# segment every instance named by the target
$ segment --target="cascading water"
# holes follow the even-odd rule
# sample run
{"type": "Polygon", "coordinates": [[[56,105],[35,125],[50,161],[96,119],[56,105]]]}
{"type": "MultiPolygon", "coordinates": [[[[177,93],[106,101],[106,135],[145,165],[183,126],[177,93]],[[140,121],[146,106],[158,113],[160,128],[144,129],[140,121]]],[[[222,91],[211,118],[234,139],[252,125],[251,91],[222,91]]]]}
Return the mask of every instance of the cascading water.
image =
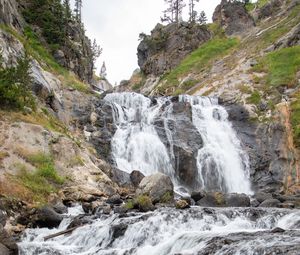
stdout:
{"type": "MultiPolygon", "coordinates": [[[[140,170],[144,175],[149,175],[159,171],[169,175],[173,180],[175,186],[180,184],[180,178],[175,175],[174,165],[176,160],[174,155],[172,137],[172,132],[168,127],[168,119],[172,117],[172,105],[171,98],[157,98],[155,104],[148,98],[136,93],[114,93],[106,96],[105,100],[113,105],[114,120],[117,130],[112,140],[112,153],[118,168],[129,173],[135,170],[140,170]],[[156,118],[162,118],[164,121],[164,128],[170,146],[169,150],[158,135],[154,123],[156,118]]],[[[192,113],[193,123],[201,135],[204,145],[198,152],[197,161],[198,175],[195,177],[198,184],[198,188],[215,191],[232,192],[251,194],[249,178],[249,166],[247,154],[241,149],[240,143],[230,123],[227,119],[228,115],[225,109],[218,104],[216,99],[202,97],[180,96],[179,101],[192,105],[192,113]]]]}
{"type": "Polygon", "coordinates": [[[170,208],[162,208],[150,213],[137,213],[121,217],[117,214],[109,216],[102,215],[91,224],[79,228],[69,235],[57,237],[45,242],[44,237],[65,229],[70,218],[65,219],[58,229],[51,230],[47,229],[27,230],[23,240],[20,244],[20,255],[173,255],[177,254],[194,255],[205,255],[209,254],[222,255],[269,255],[273,254],[286,255],[299,255],[300,247],[300,212],[286,209],[251,208],[241,209],[232,208],[222,209],[205,209],[197,207],[187,210],[178,210],[170,208]],[[283,228],[278,230],[274,228],[283,228]]]}
{"type": "Polygon", "coordinates": [[[198,172],[198,177],[201,187],[206,190],[221,190],[227,192],[233,192],[251,194],[251,191],[249,177],[249,162],[248,155],[242,150],[239,139],[237,137],[228,119],[228,113],[222,106],[218,105],[218,100],[213,98],[198,97],[184,95],[180,97],[180,101],[189,103],[192,107],[192,116],[194,125],[196,126],[203,139],[204,145],[198,152],[197,162],[198,172]]]}

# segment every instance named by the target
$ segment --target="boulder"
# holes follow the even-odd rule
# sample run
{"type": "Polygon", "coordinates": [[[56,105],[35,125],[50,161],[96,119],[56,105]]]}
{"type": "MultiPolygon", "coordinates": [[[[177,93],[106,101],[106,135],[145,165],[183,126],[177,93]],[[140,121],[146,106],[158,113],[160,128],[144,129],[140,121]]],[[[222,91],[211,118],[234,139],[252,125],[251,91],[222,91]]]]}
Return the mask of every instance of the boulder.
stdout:
{"type": "Polygon", "coordinates": [[[263,203],[262,202],[268,199],[272,199],[272,194],[263,192],[260,192],[256,193],[254,197],[255,197],[255,198],[259,203],[263,203]]]}
{"type": "Polygon", "coordinates": [[[68,207],[66,206],[61,202],[57,202],[53,207],[54,211],[60,214],[64,214],[68,213],[68,207]]]}
{"type": "Polygon", "coordinates": [[[226,206],[231,207],[250,207],[250,198],[245,194],[230,193],[225,195],[225,200],[226,206]]]}
{"type": "Polygon", "coordinates": [[[144,177],[146,177],[139,171],[135,170],[131,172],[130,177],[131,183],[134,185],[132,186],[138,187],[138,186],[144,177]]]}
{"type": "Polygon", "coordinates": [[[206,207],[224,207],[225,205],[225,198],[223,193],[219,192],[210,192],[206,194],[206,196],[197,202],[196,205],[206,207]]]}
{"type": "Polygon", "coordinates": [[[193,191],[191,194],[191,198],[196,202],[200,200],[204,197],[205,197],[206,193],[206,192],[201,190],[199,191],[193,191]]]}
{"type": "Polygon", "coordinates": [[[266,200],[262,202],[259,206],[260,207],[279,207],[280,203],[280,201],[276,199],[266,199],[266,200]]]}
{"type": "Polygon", "coordinates": [[[18,255],[18,247],[16,243],[3,227],[4,226],[0,225],[0,254],[3,255],[18,255]]]}
{"type": "Polygon", "coordinates": [[[176,201],[175,205],[176,209],[185,209],[190,208],[190,207],[189,203],[185,200],[179,200],[177,201],[176,201]]]}
{"type": "Polygon", "coordinates": [[[120,196],[119,194],[116,194],[110,197],[106,200],[106,203],[115,205],[119,205],[123,203],[123,201],[120,196]]]}
{"type": "MultiPolygon", "coordinates": [[[[174,196],[173,188],[173,184],[170,177],[164,174],[160,173],[156,173],[156,174],[151,175],[144,178],[139,185],[137,190],[136,192],[137,196],[144,195],[146,195],[150,197],[153,203],[157,203],[162,201],[163,200],[168,196],[169,196],[169,200],[173,200],[173,194],[174,196]]],[[[169,201],[165,201],[163,202],[167,202],[169,201]]]]}
{"type": "Polygon", "coordinates": [[[35,227],[46,228],[55,228],[59,226],[63,218],[61,215],[54,211],[54,209],[48,206],[46,206],[42,208],[37,210],[38,211],[34,214],[32,219],[34,228],[35,227]]]}
{"type": "Polygon", "coordinates": [[[234,1],[222,0],[221,4],[217,6],[214,12],[213,17],[213,22],[218,24],[224,29],[226,34],[231,36],[232,35],[242,34],[246,32],[255,26],[255,23],[253,19],[247,11],[244,4],[240,2],[234,1]]]}

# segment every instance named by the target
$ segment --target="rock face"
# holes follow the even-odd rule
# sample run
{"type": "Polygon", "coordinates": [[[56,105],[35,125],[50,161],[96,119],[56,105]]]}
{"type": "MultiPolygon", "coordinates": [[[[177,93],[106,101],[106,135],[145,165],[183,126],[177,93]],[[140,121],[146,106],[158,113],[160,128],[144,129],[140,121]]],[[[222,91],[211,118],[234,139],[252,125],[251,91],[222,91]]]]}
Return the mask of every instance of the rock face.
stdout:
{"type": "Polygon", "coordinates": [[[251,178],[253,186],[256,191],[273,192],[282,190],[290,168],[297,165],[297,162],[294,157],[295,153],[288,143],[289,139],[286,128],[284,125],[286,116],[285,115],[285,105],[281,105],[277,111],[277,116],[273,122],[265,124],[259,124],[250,120],[248,111],[242,106],[233,104],[226,106],[229,115],[229,119],[232,123],[234,128],[236,131],[241,142],[248,153],[249,157],[251,173],[251,178]]]}
{"type": "Polygon", "coordinates": [[[183,22],[178,27],[177,24],[170,24],[166,26],[159,24],[155,27],[150,36],[144,35],[141,42],[138,47],[138,63],[143,73],[148,74],[160,75],[178,65],[183,58],[188,54],[210,39],[211,35],[207,28],[199,25],[193,25],[183,22]]]}
{"type": "MultiPolygon", "coordinates": [[[[169,176],[165,175],[161,173],[156,173],[158,174],[151,175],[144,178],[139,185],[137,192],[137,195],[146,195],[150,197],[153,203],[163,202],[161,201],[168,196],[169,200],[173,198],[173,184],[169,176]]],[[[169,202],[167,201],[162,201],[165,202],[169,202]]]]}
{"type": "Polygon", "coordinates": [[[22,29],[24,25],[24,21],[18,11],[18,2],[15,0],[0,0],[0,23],[12,26],[18,30],[20,30],[22,29]]]}
{"type": "Polygon", "coordinates": [[[255,25],[253,18],[249,15],[243,4],[239,2],[231,2],[227,0],[222,0],[221,4],[217,6],[213,15],[213,22],[221,25],[227,35],[232,35],[244,33],[248,30],[254,27],[255,25]]]}
{"type": "Polygon", "coordinates": [[[92,83],[94,66],[92,59],[93,57],[93,53],[91,49],[91,42],[89,38],[85,34],[80,24],[74,21],[69,21],[67,28],[67,33],[69,40],[66,46],[64,46],[59,50],[54,53],[54,56],[58,63],[77,74],[84,82],[92,83]]]}
{"type": "MultiPolygon", "coordinates": [[[[172,141],[172,145],[174,152],[174,156],[177,162],[174,166],[176,174],[180,179],[183,185],[192,188],[197,185],[195,182],[195,176],[197,176],[197,154],[199,149],[203,146],[203,142],[201,136],[198,131],[195,127],[192,122],[192,112],[190,104],[186,104],[182,102],[178,102],[176,97],[171,100],[173,101],[172,118],[169,118],[167,122],[167,129],[171,130],[172,141]]],[[[166,132],[166,128],[164,122],[165,120],[163,116],[155,122],[157,132],[160,138],[166,146],[170,149],[171,144],[169,142],[166,132]]]]}

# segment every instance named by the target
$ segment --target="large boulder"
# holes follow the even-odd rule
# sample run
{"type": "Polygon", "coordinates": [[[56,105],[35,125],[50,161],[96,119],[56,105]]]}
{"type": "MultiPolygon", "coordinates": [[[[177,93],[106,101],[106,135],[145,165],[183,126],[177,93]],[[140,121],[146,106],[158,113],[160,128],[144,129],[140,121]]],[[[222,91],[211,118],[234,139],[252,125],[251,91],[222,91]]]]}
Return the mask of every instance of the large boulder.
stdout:
{"type": "Polygon", "coordinates": [[[253,19],[247,11],[243,3],[235,1],[232,2],[227,0],[222,0],[221,4],[217,6],[214,12],[213,17],[213,22],[219,24],[225,31],[226,35],[233,35],[242,34],[246,32],[255,26],[255,23],[253,19]]]}
{"type": "Polygon", "coordinates": [[[139,186],[136,192],[137,196],[144,195],[146,195],[150,197],[153,203],[164,202],[170,202],[165,200],[172,200],[174,192],[173,191],[173,184],[170,177],[164,174],[160,173],[156,173],[156,174],[151,175],[144,178],[139,185],[139,186]]]}
{"type": "Polygon", "coordinates": [[[18,255],[18,247],[16,243],[7,232],[0,223],[0,254],[3,255],[18,255]]]}
{"type": "Polygon", "coordinates": [[[225,195],[225,202],[227,207],[250,207],[250,197],[245,194],[230,193],[225,195]]]}
{"type": "Polygon", "coordinates": [[[54,211],[54,209],[50,207],[46,206],[45,207],[38,209],[34,216],[33,217],[33,226],[37,227],[46,228],[55,228],[59,226],[63,218],[61,215],[54,211]]]}
{"type": "Polygon", "coordinates": [[[154,29],[149,36],[143,34],[142,40],[138,47],[138,63],[142,72],[148,75],[153,74],[157,76],[162,74],[167,71],[168,71],[177,66],[184,57],[211,38],[211,34],[206,27],[196,24],[190,24],[184,22],[178,25],[174,23],[165,26],[158,24],[154,29]]]}

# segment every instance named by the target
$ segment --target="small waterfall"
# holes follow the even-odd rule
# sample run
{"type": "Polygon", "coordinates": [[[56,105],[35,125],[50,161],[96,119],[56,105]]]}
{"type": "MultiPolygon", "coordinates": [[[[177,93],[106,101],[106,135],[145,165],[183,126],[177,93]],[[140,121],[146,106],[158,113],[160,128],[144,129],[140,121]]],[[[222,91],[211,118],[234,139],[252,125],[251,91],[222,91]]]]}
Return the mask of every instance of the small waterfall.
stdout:
{"type": "Polygon", "coordinates": [[[208,98],[197,96],[192,96],[184,95],[180,97],[180,101],[191,104],[192,108],[192,116],[194,125],[196,126],[203,139],[204,145],[198,152],[197,164],[198,168],[198,179],[201,187],[208,190],[221,190],[227,192],[233,192],[251,194],[250,182],[249,159],[247,154],[242,150],[239,139],[237,137],[228,119],[228,114],[224,107],[218,105],[218,100],[213,98],[208,98]]]}
{"type": "Polygon", "coordinates": [[[200,255],[209,254],[230,255],[234,254],[247,255],[270,254],[299,254],[300,244],[300,212],[286,209],[254,208],[246,208],[206,209],[195,207],[188,210],[178,210],[170,208],[162,208],[152,212],[144,214],[140,213],[130,214],[125,217],[117,214],[108,216],[102,215],[91,224],[79,228],[71,234],[58,237],[44,242],[44,237],[66,229],[66,223],[70,222],[71,218],[66,218],[58,229],[27,229],[20,246],[20,255],[172,255],[179,254],[200,255]],[[286,231],[271,231],[277,227],[282,228],[286,231]]]}
{"type": "Polygon", "coordinates": [[[154,119],[158,115],[165,100],[158,100],[157,104],[153,105],[150,99],[135,93],[121,93],[119,94],[108,94],[105,98],[105,100],[113,104],[114,121],[117,126],[117,130],[111,142],[112,153],[118,168],[129,173],[130,173],[134,170],[139,170],[145,175],[149,175],[160,171],[172,177],[174,172],[166,147],[159,138],[153,124],[154,119]]]}
{"type": "MultiPolygon", "coordinates": [[[[156,98],[154,103],[148,98],[142,95],[134,93],[113,93],[106,96],[105,101],[109,102],[113,108],[114,122],[117,126],[117,130],[112,139],[111,145],[113,156],[118,168],[129,173],[134,170],[138,170],[147,175],[160,171],[170,176],[177,187],[180,186],[180,178],[176,176],[174,168],[176,161],[173,148],[172,132],[168,124],[170,120],[174,121],[173,110],[173,104],[170,98],[156,98]],[[163,126],[168,142],[168,146],[162,142],[157,133],[154,123],[154,121],[159,118],[163,120],[163,126]]],[[[239,141],[228,119],[228,115],[225,109],[219,105],[216,99],[196,96],[198,97],[184,95],[179,97],[179,101],[190,104],[192,108],[192,120],[194,125],[201,135],[204,145],[198,152],[197,161],[198,175],[195,176],[198,188],[214,191],[233,192],[251,194],[249,175],[249,160],[247,155],[242,149],[239,141]]]]}

